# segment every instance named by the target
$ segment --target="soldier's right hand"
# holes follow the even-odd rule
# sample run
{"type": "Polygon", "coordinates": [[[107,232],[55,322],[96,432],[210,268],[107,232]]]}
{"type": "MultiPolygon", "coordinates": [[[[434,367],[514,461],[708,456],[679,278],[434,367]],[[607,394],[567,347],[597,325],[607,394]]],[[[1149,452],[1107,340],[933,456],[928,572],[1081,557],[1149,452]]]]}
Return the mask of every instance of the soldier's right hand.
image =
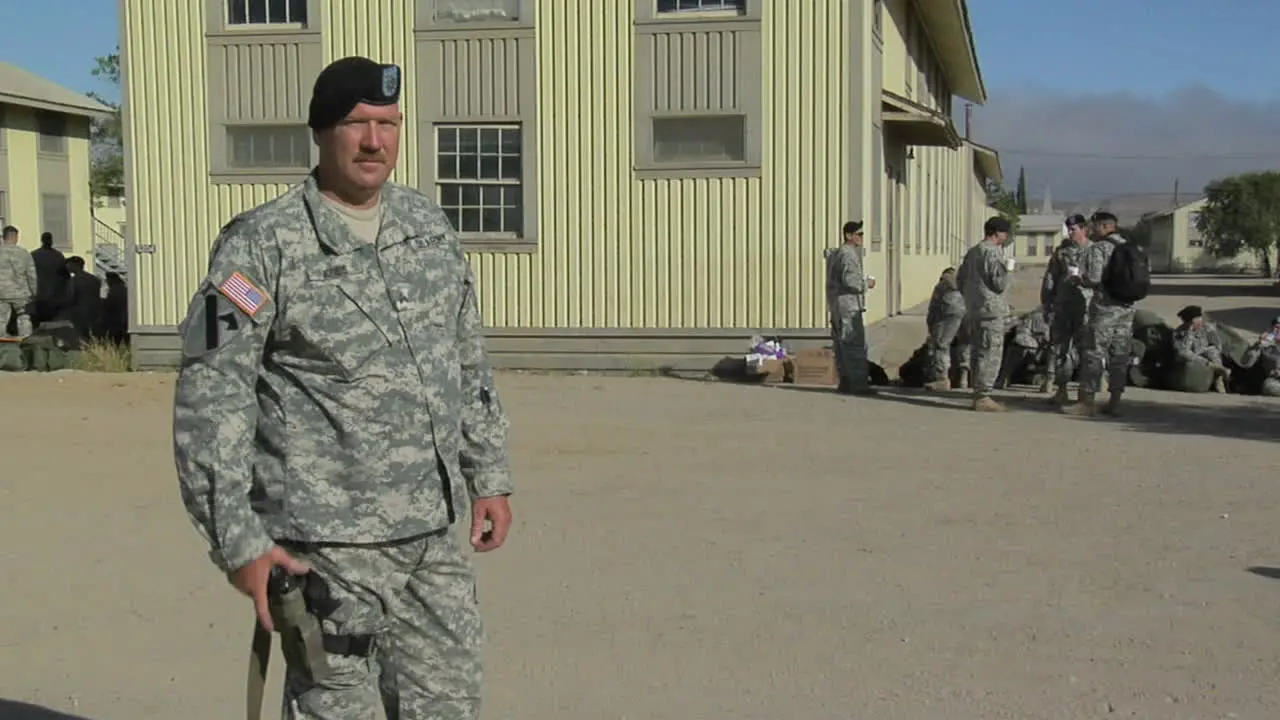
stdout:
{"type": "Polygon", "coordinates": [[[274,630],[270,615],[267,592],[270,573],[277,566],[283,567],[289,573],[297,575],[307,574],[310,570],[308,565],[290,555],[283,549],[276,546],[257,559],[239,568],[230,574],[231,583],[243,594],[253,599],[256,614],[263,627],[269,630],[274,630]]]}

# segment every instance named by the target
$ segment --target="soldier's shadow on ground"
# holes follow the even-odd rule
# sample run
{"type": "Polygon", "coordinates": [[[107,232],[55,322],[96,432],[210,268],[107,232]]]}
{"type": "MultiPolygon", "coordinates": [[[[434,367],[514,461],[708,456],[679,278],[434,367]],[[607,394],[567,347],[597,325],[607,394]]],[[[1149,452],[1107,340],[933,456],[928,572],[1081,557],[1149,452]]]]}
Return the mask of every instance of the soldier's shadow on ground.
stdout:
{"type": "MultiPolygon", "coordinates": [[[[1215,322],[1248,332],[1263,333],[1271,327],[1271,322],[1280,312],[1280,306],[1273,306],[1267,307],[1255,306],[1212,310],[1207,313],[1215,322]]],[[[1252,341],[1256,338],[1246,336],[1246,340],[1252,341]]]]}
{"type": "Polygon", "coordinates": [[[1208,282],[1187,284],[1163,282],[1157,276],[1151,290],[1151,296],[1210,298],[1234,296],[1239,297],[1280,297],[1280,286],[1273,281],[1256,278],[1248,285],[1208,282]]]}
{"type": "MultiPolygon", "coordinates": [[[[1074,418],[1062,415],[1058,407],[1049,403],[1050,395],[1015,386],[1006,393],[997,394],[997,399],[1010,410],[1009,414],[1030,412],[1055,415],[1069,421],[1104,423],[1128,431],[1170,435],[1202,436],[1265,441],[1280,441],[1280,402],[1269,398],[1247,398],[1231,395],[1231,405],[1206,405],[1177,401],[1178,393],[1163,393],[1160,401],[1126,398],[1119,417],[1074,418]]],[[[882,387],[875,398],[848,398],[860,402],[886,401],[926,408],[972,413],[970,392],[966,390],[931,392],[921,389],[892,386],[882,387]]],[[[793,385],[770,386],[791,391],[822,393],[841,398],[831,388],[793,385]]]]}
{"type": "Polygon", "coordinates": [[[1265,566],[1252,566],[1245,569],[1249,572],[1264,578],[1275,580],[1280,580],[1280,568],[1265,566]]]}
{"type": "Polygon", "coordinates": [[[0,699],[0,720],[90,720],[82,716],[72,715],[49,709],[44,707],[16,701],[0,699]]]}

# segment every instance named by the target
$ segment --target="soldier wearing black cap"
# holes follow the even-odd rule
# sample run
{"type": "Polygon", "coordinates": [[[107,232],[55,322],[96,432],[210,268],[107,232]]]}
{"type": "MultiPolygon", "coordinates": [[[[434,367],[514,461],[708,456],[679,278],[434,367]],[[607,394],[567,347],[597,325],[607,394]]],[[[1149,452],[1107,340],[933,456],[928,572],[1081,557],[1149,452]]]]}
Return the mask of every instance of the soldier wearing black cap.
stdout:
{"type": "Polygon", "coordinates": [[[864,321],[867,291],[875,287],[875,279],[865,274],[863,264],[863,226],[861,222],[845,222],[842,231],[844,242],[839,248],[827,255],[826,276],[826,291],[840,392],[864,396],[876,395],[876,391],[870,387],[868,352],[864,321]]]}
{"type": "Polygon", "coordinates": [[[957,282],[966,302],[966,320],[969,324],[971,385],[973,392],[973,410],[980,412],[1003,412],[1007,408],[991,397],[1004,356],[1004,341],[1010,309],[1006,295],[1016,266],[1013,259],[1005,256],[1004,246],[1009,242],[1011,224],[1005,217],[993,216],[984,223],[984,239],[968,250],[957,274],[957,282]]]}
{"type": "Polygon", "coordinates": [[[1097,211],[1089,218],[1093,229],[1093,242],[1082,255],[1080,274],[1070,279],[1089,292],[1087,323],[1081,348],[1080,386],[1077,402],[1061,409],[1067,414],[1090,417],[1099,411],[1106,415],[1117,415],[1128,378],[1128,371],[1131,363],[1132,327],[1135,311],[1133,303],[1114,296],[1105,281],[1109,262],[1120,246],[1129,242],[1119,231],[1117,217],[1108,211],[1097,211]],[[1097,409],[1094,398],[1101,391],[1104,372],[1108,380],[1109,399],[1105,406],[1097,409]]]}
{"type": "Polygon", "coordinates": [[[1051,257],[1042,281],[1041,302],[1050,318],[1053,365],[1052,378],[1057,390],[1050,402],[1063,406],[1069,401],[1068,384],[1075,373],[1087,325],[1088,290],[1072,280],[1079,275],[1083,256],[1091,243],[1088,232],[1088,223],[1083,215],[1073,214],[1066,218],[1064,224],[1068,235],[1051,257]]]}
{"type": "Polygon", "coordinates": [[[1216,328],[1205,320],[1202,307],[1194,305],[1183,308],[1178,314],[1181,324],[1174,330],[1173,337],[1174,348],[1180,360],[1185,363],[1206,366],[1212,371],[1213,379],[1212,387],[1216,392],[1225,393],[1230,374],[1223,362],[1222,343],[1216,328]]]}
{"type": "MultiPolygon", "coordinates": [[[[211,549],[211,558],[241,592],[253,598],[259,621],[254,646],[273,626],[266,586],[274,567],[300,576],[320,632],[297,658],[327,659],[328,673],[290,666],[285,678],[285,717],[336,720],[381,716],[382,696],[395,700],[389,717],[470,719],[479,716],[481,626],[470,559],[452,529],[471,497],[470,544],[480,553],[501,547],[511,525],[507,422],[488,359],[472,271],[449,220],[433,199],[388,180],[399,158],[401,69],[354,56],[335,61],[317,77],[308,120],[319,150],[319,165],[304,182],[276,199],[231,219],[214,243],[207,272],[181,327],[183,357],[175,394],[174,432],[175,461],[186,509],[211,549]]],[[[250,699],[261,697],[264,667],[258,663],[250,683],[250,699]]]]}

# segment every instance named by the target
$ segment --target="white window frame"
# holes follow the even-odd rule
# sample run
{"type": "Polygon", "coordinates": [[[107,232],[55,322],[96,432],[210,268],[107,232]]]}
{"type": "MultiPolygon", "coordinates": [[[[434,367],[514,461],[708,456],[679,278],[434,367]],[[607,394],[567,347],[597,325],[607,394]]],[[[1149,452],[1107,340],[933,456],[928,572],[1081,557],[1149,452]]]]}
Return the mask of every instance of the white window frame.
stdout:
{"type": "Polygon", "coordinates": [[[303,0],[302,4],[304,17],[297,19],[293,17],[292,0],[262,0],[267,17],[270,17],[270,8],[277,3],[283,4],[285,9],[285,22],[267,20],[262,22],[256,22],[249,20],[249,13],[250,3],[255,0],[220,0],[223,6],[224,27],[228,30],[233,31],[245,29],[251,30],[259,30],[263,28],[284,29],[302,29],[308,27],[310,18],[310,3],[303,0]],[[246,20],[242,22],[232,22],[231,9],[232,4],[237,4],[243,6],[246,20]]]}
{"type": "Polygon", "coordinates": [[[740,16],[745,14],[747,2],[760,0],[650,0],[654,3],[653,16],[657,18],[712,16],[713,17],[740,16]],[[677,3],[677,7],[668,9],[661,9],[661,5],[664,1],[677,3]],[[678,7],[682,3],[695,3],[695,7],[678,7]]]}
{"type": "MultiPolygon", "coordinates": [[[[529,160],[522,123],[506,121],[482,122],[457,122],[447,121],[434,124],[432,131],[434,136],[435,198],[447,215],[454,207],[458,208],[458,217],[449,219],[460,237],[466,239],[482,239],[509,240],[520,239],[528,235],[527,204],[529,200],[524,180],[527,176],[526,164],[529,160]],[[519,160],[521,169],[515,178],[502,177],[501,158],[511,156],[502,152],[502,139],[499,137],[499,178],[452,178],[442,177],[439,168],[442,154],[440,140],[441,132],[449,130],[481,133],[485,130],[497,130],[501,132],[513,132],[520,140],[519,160]],[[480,210],[483,223],[483,210],[490,207],[500,207],[503,227],[498,230],[462,230],[461,209],[474,207],[480,210]],[[481,200],[480,205],[444,203],[445,186],[458,186],[460,195],[468,186],[480,188],[481,200]],[[517,205],[502,204],[495,206],[486,205],[483,200],[484,188],[516,189],[520,197],[517,205]],[[508,208],[513,208],[520,228],[512,230],[506,227],[508,208]]],[[[479,151],[479,140],[477,137],[477,156],[484,157],[479,151]]],[[[454,155],[462,155],[455,147],[454,155]]],[[[483,171],[478,169],[477,176],[483,171]]]]}

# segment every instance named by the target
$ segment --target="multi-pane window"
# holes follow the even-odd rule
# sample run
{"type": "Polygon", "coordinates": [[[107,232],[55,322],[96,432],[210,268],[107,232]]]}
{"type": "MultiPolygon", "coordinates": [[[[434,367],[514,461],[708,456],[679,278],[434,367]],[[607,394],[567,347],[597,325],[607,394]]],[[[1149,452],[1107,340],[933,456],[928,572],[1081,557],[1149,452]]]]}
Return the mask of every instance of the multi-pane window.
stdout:
{"type": "Polygon", "coordinates": [[[521,235],[523,228],[523,199],[521,179],[524,174],[520,125],[440,125],[436,126],[437,168],[436,174],[438,202],[457,231],[464,234],[488,234],[521,235]]]}
{"type": "Polygon", "coordinates": [[[41,231],[51,233],[56,248],[70,248],[72,244],[69,237],[69,200],[67,195],[61,194],[43,193],[41,197],[41,231]]]}
{"type": "Polygon", "coordinates": [[[521,0],[436,0],[435,16],[437,20],[449,22],[472,22],[515,21],[520,19],[520,10],[521,0]]]}
{"type": "Polygon", "coordinates": [[[4,190],[0,190],[0,227],[8,224],[7,220],[8,216],[7,197],[7,192],[4,190]]]}
{"type": "Polygon", "coordinates": [[[233,169],[292,169],[309,168],[311,164],[311,137],[307,127],[299,125],[278,125],[274,126],[255,125],[227,127],[228,166],[233,169]]]}
{"type": "Polygon", "coordinates": [[[227,25],[305,25],[307,21],[307,0],[227,0],[227,25]]]}
{"type": "Polygon", "coordinates": [[[67,153],[66,140],[66,116],[56,113],[41,113],[38,117],[39,149],[40,153],[63,154],[67,153]]]}
{"type": "Polygon", "coordinates": [[[1045,257],[1049,257],[1053,254],[1055,243],[1054,236],[1050,236],[1045,239],[1043,253],[1045,257]]]}
{"type": "Polygon", "coordinates": [[[743,12],[745,8],[745,0],[657,0],[657,13],[702,12],[729,11],[743,12]]]}
{"type": "Polygon", "coordinates": [[[1028,257],[1033,257],[1037,255],[1037,240],[1034,236],[1028,238],[1026,244],[1028,257]]]}
{"type": "Polygon", "coordinates": [[[693,162],[744,162],[746,158],[746,118],[740,114],[717,116],[663,117],[653,118],[653,161],[660,163],[693,162]]]}

